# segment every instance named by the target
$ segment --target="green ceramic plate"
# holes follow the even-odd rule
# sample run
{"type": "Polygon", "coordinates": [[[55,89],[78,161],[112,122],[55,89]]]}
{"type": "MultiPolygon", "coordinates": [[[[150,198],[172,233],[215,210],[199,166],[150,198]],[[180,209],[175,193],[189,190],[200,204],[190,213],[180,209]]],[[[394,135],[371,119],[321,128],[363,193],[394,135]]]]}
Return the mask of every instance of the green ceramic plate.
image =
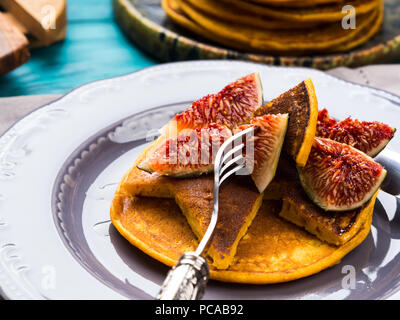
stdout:
{"type": "Polygon", "coordinates": [[[162,61],[172,61],[206,59],[231,59],[248,60],[273,65],[298,66],[305,66],[323,69],[328,69],[340,66],[354,67],[376,63],[395,62],[400,60],[400,0],[385,0],[384,24],[382,30],[365,44],[346,53],[340,53],[323,55],[290,57],[286,56],[275,56],[247,53],[225,48],[197,36],[175,25],[166,15],[160,5],[161,0],[113,0],[115,16],[122,29],[142,49],[154,57],[162,61]]]}

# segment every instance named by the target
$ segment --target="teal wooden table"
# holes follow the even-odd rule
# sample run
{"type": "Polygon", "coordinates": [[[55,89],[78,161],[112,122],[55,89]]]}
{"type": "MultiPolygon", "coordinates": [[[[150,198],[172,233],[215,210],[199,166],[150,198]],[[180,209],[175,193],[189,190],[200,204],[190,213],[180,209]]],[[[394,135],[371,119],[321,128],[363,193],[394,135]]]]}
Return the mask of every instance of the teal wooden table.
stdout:
{"type": "Polygon", "coordinates": [[[67,0],[68,13],[68,32],[65,41],[58,43],[46,48],[36,49],[31,52],[31,58],[29,62],[5,76],[0,77],[0,97],[39,94],[63,94],[82,84],[92,81],[126,74],[158,63],[138,49],[121,31],[114,20],[111,0],[67,0]]]}

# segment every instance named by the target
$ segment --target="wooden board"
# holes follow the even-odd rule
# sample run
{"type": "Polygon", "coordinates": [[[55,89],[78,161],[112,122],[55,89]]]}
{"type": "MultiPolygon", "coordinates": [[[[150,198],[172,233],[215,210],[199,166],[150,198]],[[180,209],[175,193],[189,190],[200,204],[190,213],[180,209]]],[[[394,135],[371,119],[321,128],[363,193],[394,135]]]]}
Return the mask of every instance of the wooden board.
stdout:
{"type": "Polygon", "coordinates": [[[0,76],[7,73],[28,61],[30,56],[28,48],[28,40],[21,31],[16,28],[4,14],[0,12],[0,76]]]}
{"type": "Polygon", "coordinates": [[[382,30],[365,44],[348,52],[342,53],[308,56],[299,56],[295,57],[254,54],[250,52],[242,52],[222,47],[195,35],[177,26],[167,17],[160,4],[162,0],[113,0],[114,12],[116,19],[121,27],[130,38],[141,48],[154,57],[162,61],[172,61],[202,59],[236,59],[253,61],[271,65],[304,66],[322,69],[328,69],[341,66],[356,67],[376,63],[394,62],[400,60],[400,26],[398,22],[400,18],[400,0],[385,0],[384,24],[382,30]]]}
{"type": "MultiPolygon", "coordinates": [[[[30,35],[30,33],[28,29],[9,12],[4,12],[3,14],[7,17],[10,23],[14,25],[17,29],[27,36],[29,41],[29,48],[31,49],[40,48],[46,46],[50,45],[49,44],[48,40],[45,38],[40,40],[30,35]]],[[[65,24],[65,26],[58,28],[54,38],[51,39],[51,43],[61,41],[66,37],[67,30],[67,26],[65,24]]]]}
{"type": "Polygon", "coordinates": [[[12,14],[17,21],[32,35],[34,36],[36,40],[44,46],[49,45],[59,39],[63,32],[67,23],[66,12],[66,4],[65,0],[1,0],[0,4],[8,13],[12,14]]]}

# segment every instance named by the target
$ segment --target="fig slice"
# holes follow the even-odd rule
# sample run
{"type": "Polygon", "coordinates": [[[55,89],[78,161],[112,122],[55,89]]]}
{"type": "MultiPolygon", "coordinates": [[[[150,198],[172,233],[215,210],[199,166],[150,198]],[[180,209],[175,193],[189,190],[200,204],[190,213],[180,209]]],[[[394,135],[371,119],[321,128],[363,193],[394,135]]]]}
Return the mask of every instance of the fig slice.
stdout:
{"type": "Polygon", "coordinates": [[[224,125],[231,129],[239,125],[249,122],[253,116],[254,111],[261,107],[263,100],[263,94],[261,80],[258,72],[255,72],[239,79],[223,88],[218,94],[210,94],[194,102],[188,109],[181,113],[176,115],[162,130],[162,134],[174,135],[181,130],[187,128],[191,129],[204,127],[212,123],[224,125]]]}
{"type": "Polygon", "coordinates": [[[165,175],[175,177],[191,177],[196,176],[213,171],[215,157],[218,150],[225,140],[232,136],[232,131],[223,125],[211,124],[205,128],[187,129],[183,129],[176,136],[163,139],[152,148],[150,152],[146,154],[146,158],[137,167],[140,169],[151,173],[156,172],[161,175],[165,175]]]}
{"type": "Polygon", "coordinates": [[[299,84],[295,87],[282,94],[277,98],[273,100],[256,111],[254,115],[285,113],[289,113],[289,122],[284,147],[287,153],[293,157],[297,165],[301,166],[305,166],[308,158],[316,131],[318,112],[318,104],[313,84],[311,79],[307,79],[299,84]]]}
{"type": "Polygon", "coordinates": [[[378,189],[386,176],[386,170],[379,164],[375,162],[372,158],[358,150],[348,145],[324,138],[315,138],[306,167],[298,167],[300,181],[304,189],[313,202],[326,211],[346,211],[358,208],[371,199],[378,189]]]}
{"type": "Polygon", "coordinates": [[[240,126],[234,130],[234,134],[251,126],[255,127],[253,140],[252,141],[253,151],[250,158],[247,153],[245,155],[246,161],[250,161],[246,165],[247,168],[252,168],[251,176],[259,192],[262,193],[266,188],[274,177],[276,172],[282,148],[288,125],[288,114],[269,114],[257,117],[254,117],[249,124],[240,126]]]}
{"type": "Polygon", "coordinates": [[[328,138],[335,141],[347,144],[363,152],[372,157],[374,157],[384,149],[389,142],[394,136],[396,129],[392,128],[388,125],[376,121],[370,122],[348,118],[342,121],[337,121],[331,117],[326,109],[324,109],[319,111],[318,117],[317,132],[318,137],[328,138]]]}

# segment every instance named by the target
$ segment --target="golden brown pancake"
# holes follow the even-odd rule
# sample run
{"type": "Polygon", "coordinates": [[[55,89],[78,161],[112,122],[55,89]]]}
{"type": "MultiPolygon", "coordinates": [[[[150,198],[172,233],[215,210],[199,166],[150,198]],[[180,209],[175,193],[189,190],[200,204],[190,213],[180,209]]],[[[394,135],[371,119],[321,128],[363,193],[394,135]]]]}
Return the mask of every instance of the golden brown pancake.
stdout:
{"type": "MultiPolygon", "coordinates": [[[[188,178],[182,179],[172,178],[140,170],[136,166],[141,161],[156,142],[154,142],[138,158],[134,166],[125,176],[119,188],[120,194],[174,199],[181,209],[194,233],[198,239],[202,239],[211,219],[213,204],[213,175],[206,175],[195,178],[188,178]]],[[[219,218],[216,230],[207,253],[212,258],[214,267],[221,269],[225,269],[231,264],[236,252],[237,245],[254,218],[262,202],[262,195],[257,190],[250,178],[246,176],[241,179],[238,176],[224,184],[220,190],[219,201],[219,218]]]]}
{"type": "Polygon", "coordinates": [[[307,27],[312,27],[322,23],[320,22],[288,21],[284,22],[281,20],[255,14],[233,6],[231,4],[213,0],[187,0],[191,5],[209,15],[211,15],[219,19],[244,26],[253,27],[263,29],[303,29],[307,27]]]}
{"type": "Polygon", "coordinates": [[[357,234],[373,211],[378,192],[364,205],[360,208],[353,210],[342,212],[328,212],[315,205],[309,198],[303,189],[299,180],[294,162],[286,156],[281,156],[280,163],[278,169],[277,175],[264,192],[264,200],[276,200],[278,199],[283,201],[282,209],[279,214],[280,217],[303,228],[323,241],[331,244],[340,246],[344,244],[357,234]]]}
{"type": "MultiPolygon", "coordinates": [[[[230,266],[236,253],[237,246],[240,240],[244,235],[257,213],[262,203],[262,194],[259,194],[249,178],[239,179],[235,177],[221,187],[219,198],[219,209],[218,222],[207,254],[213,259],[213,266],[219,269],[225,269],[230,266]]],[[[212,197],[213,191],[213,180],[211,176],[207,176],[194,179],[185,179],[187,183],[181,184],[175,188],[175,200],[182,212],[185,216],[192,230],[198,239],[202,239],[207,229],[212,215],[213,201],[212,197]]]]}
{"type": "Polygon", "coordinates": [[[315,6],[311,8],[278,8],[261,6],[256,3],[238,0],[224,2],[211,0],[162,0],[162,5],[168,16],[175,22],[185,28],[205,38],[228,47],[247,52],[286,55],[298,55],[347,51],[364,43],[379,31],[382,23],[383,13],[383,0],[357,0],[347,3],[355,6],[357,15],[357,29],[342,29],[341,20],[345,14],[341,12],[343,2],[335,3],[328,6],[315,6]],[[276,17],[277,11],[282,17],[276,17]]]}
{"type": "MultiPolygon", "coordinates": [[[[355,237],[366,224],[373,211],[375,198],[360,210],[342,213],[332,213],[328,214],[313,204],[306,196],[295,174],[296,170],[289,171],[294,165],[292,159],[282,156],[278,175],[265,192],[263,205],[264,211],[268,211],[266,206],[273,204],[275,214],[305,229],[316,236],[321,240],[334,245],[344,245],[355,237]],[[267,201],[271,199],[283,199],[282,209],[279,201],[267,201]]],[[[130,203],[127,199],[133,199],[132,205],[136,211],[135,203],[143,203],[144,199],[136,196],[175,199],[195,236],[201,239],[208,225],[212,211],[212,176],[206,176],[190,179],[179,179],[161,176],[156,173],[150,173],[137,169],[136,165],[145,157],[146,151],[152,148],[151,144],[138,158],[135,164],[123,179],[117,192],[116,198],[124,199],[130,203]]],[[[226,269],[234,264],[237,258],[238,249],[242,239],[253,220],[261,203],[262,196],[257,191],[248,177],[235,177],[221,189],[220,218],[208,254],[212,258],[208,261],[217,269],[226,269]]],[[[167,201],[166,211],[171,212],[171,204],[167,201]]],[[[163,200],[151,198],[156,203],[163,200]]],[[[152,206],[150,211],[158,211],[152,206]]],[[[137,210],[149,210],[141,207],[137,210]]],[[[124,236],[130,236],[125,232],[124,236]]]]}
{"type": "Polygon", "coordinates": [[[162,0],[161,4],[164,10],[171,20],[183,27],[198,35],[224,45],[229,46],[231,42],[229,39],[224,39],[217,36],[200,27],[183,13],[183,12],[180,8],[178,3],[174,0],[162,0]]]}
{"type": "Polygon", "coordinates": [[[338,3],[343,3],[343,0],[253,0],[249,2],[251,2],[262,5],[265,5],[275,7],[275,6],[280,7],[292,7],[296,8],[313,7],[317,5],[331,4],[338,3]]]}
{"type": "MultiPolygon", "coordinates": [[[[376,19],[376,14],[379,3],[374,0],[374,14],[362,14],[357,15],[357,29],[343,29],[340,21],[315,28],[300,30],[273,30],[263,29],[230,23],[214,17],[194,8],[191,4],[186,1],[180,0],[174,0],[189,19],[198,26],[191,31],[196,32],[202,30],[200,35],[223,44],[240,50],[269,53],[275,53],[280,54],[289,53],[295,55],[316,52],[320,52],[337,51],[337,48],[346,43],[349,47],[352,40],[361,34],[366,33],[376,19]]],[[[177,19],[176,23],[181,23],[177,19]]]]}
{"type": "MultiPolygon", "coordinates": [[[[352,239],[342,246],[334,246],[321,241],[314,236],[291,223],[285,221],[278,216],[281,206],[280,201],[264,201],[258,213],[246,234],[239,243],[234,260],[230,267],[225,270],[220,270],[211,265],[210,270],[211,279],[229,282],[261,284],[290,281],[311,275],[338,263],[345,255],[361,243],[369,233],[372,217],[372,211],[360,230],[352,239]]],[[[167,265],[172,266],[176,264],[182,253],[189,251],[194,251],[198,242],[181,211],[173,200],[130,196],[125,194],[117,193],[113,201],[111,209],[111,219],[114,225],[123,236],[134,245],[149,255],[167,265]]]]}
{"type": "Polygon", "coordinates": [[[283,202],[282,209],[279,216],[303,228],[320,239],[328,243],[339,246],[344,244],[357,234],[372,213],[374,208],[377,192],[372,199],[360,208],[345,212],[327,212],[317,206],[311,202],[299,184],[291,184],[291,187],[288,189],[283,197],[283,202]]]}
{"type": "Polygon", "coordinates": [[[305,167],[313,143],[316,130],[318,114],[318,104],[313,83],[311,79],[307,79],[291,89],[287,91],[260,108],[255,113],[255,115],[289,113],[289,121],[287,133],[284,144],[284,148],[289,155],[291,155],[299,166],[305,167]]]}
{"type": "MultiPolygon", "coordinates": [[[[381,29],[383,21],[384,7],[384,0],[379,0],[378,10],[375,10],[375,14],[374,19],[370,27],[365,29],[365,32],[360,33],[351,41],[342,44],[334,49],[337,51],[347,51],[360,45],[365,42],[376,34],[381,29]]],[[[374,11],[369,14],[374,15],[374,11]]]]}
{"type": "Polygon", "coordinates": [[[316,22],[333,22],[341,21],[347,12],[342,13],[342,8],[346,5],[350,5],[356,9],[357,17],[369,13],[375,9],[378,4],[378,0],[350,0],[345,2],[325,4],[317,5],[305,8],[276,8],[241,0],[218,0],[237,7],[238,8],[251,12],[257,15],[263,15],[272,18],[289,21],[316,22]]]}

